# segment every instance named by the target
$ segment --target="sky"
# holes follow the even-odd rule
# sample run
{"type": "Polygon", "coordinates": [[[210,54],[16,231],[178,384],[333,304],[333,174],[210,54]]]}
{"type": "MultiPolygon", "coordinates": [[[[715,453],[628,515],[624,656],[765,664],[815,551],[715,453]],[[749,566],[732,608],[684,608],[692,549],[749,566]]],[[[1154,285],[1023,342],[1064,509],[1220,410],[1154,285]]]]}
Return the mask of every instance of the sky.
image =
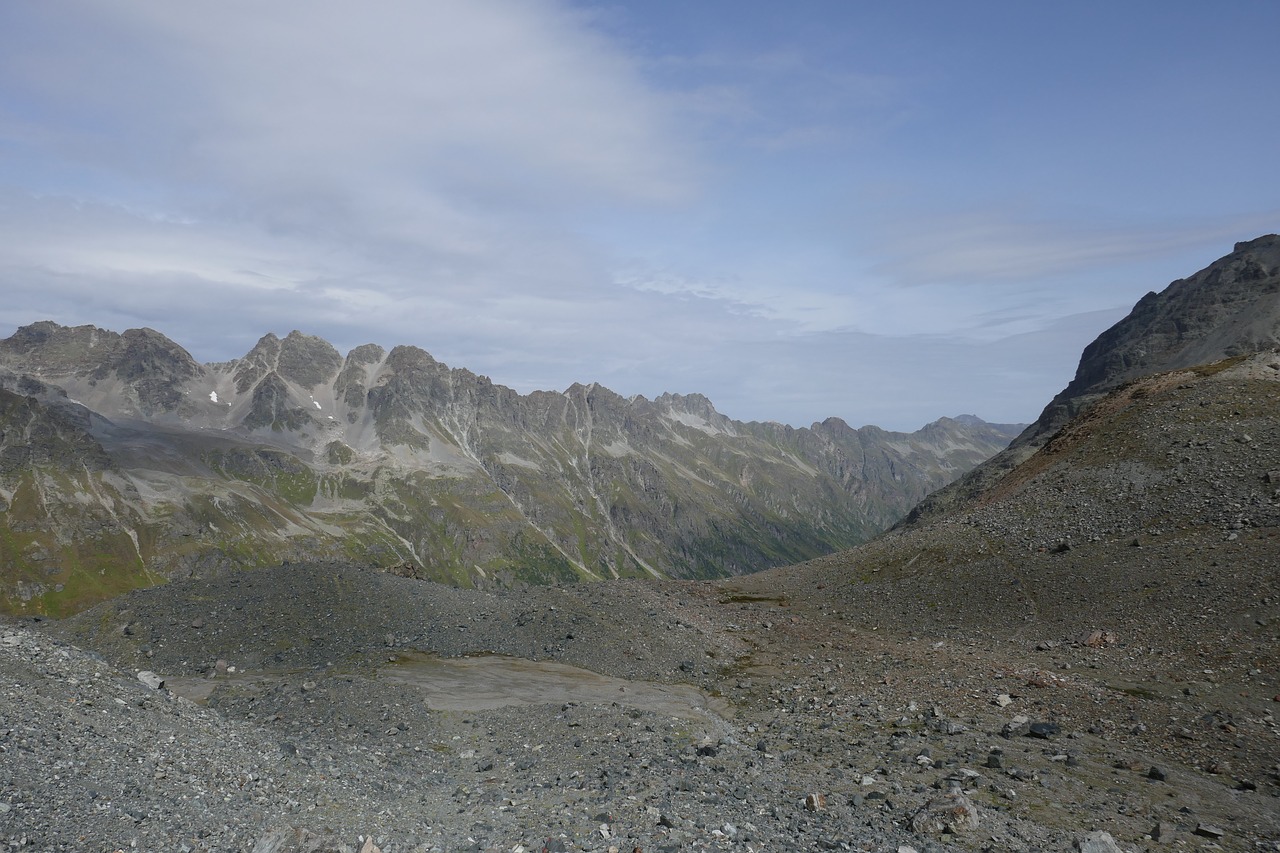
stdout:
{"type": "Polygon", "coordinates": [[[240,357],[266,332],[319,334],[344,352],[362,343],[410,344],[522,392],[596,381],[622,394],[703,393],[729,417],[805,426],[828,417],[910,431],[940,416],[972,413],[992,422],[1030,422],[1072,376],[1082,348],[1146,294],[1201,269],[1242,241],[1280,230],[1280,183],[1274,169],[1280,130],[1280,4],[1270,0],[1078,0],[1074,3],[775,0],[221,0],[66,0],[0,4],[0,338],[33,321],[161,330],[203,363],[240,357]]]}

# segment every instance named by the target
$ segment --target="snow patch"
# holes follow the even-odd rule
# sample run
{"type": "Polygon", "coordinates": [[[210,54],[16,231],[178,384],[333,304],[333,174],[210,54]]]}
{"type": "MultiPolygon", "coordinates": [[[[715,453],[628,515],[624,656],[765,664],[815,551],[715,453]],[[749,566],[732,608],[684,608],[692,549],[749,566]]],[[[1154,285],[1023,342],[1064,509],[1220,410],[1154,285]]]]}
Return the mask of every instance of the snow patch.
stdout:
{"type": "Polygon", "coordinates": [[[211,402],[215,404],[219,402],[218,395],[216,391],[210,391],[209,394],[209,398],[211,402]]]}

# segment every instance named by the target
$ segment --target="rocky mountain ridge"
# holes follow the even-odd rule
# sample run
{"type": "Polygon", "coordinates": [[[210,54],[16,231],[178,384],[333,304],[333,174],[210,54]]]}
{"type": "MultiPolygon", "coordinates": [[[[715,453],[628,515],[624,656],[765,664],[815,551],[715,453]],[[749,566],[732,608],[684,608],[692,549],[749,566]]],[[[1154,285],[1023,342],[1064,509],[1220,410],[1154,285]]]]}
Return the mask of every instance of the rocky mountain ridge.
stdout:
{"type": "Polygon", "coordinates": [[[998,451],[1017,428],[946,417],[912,434],[851,427],[835,417],[807,428],[730,420],[699,394],[625,398],[597,384],[523,395],[462,369],[451,369],[417,347],[364,345],[343,356],[327,341],[300,333],[264,336],[242,359],[201,365],[180,346],[150,328],[116,332],[39,321],[0,342],[0,378],[7,429],[0,443],[0,499],[6,501],[2,605],[14,611],[62,612],[153,579],[289,560],[348,559],[458,584],[630,577],[715,577],[789,563],[858,543],[891,524],[921,497],[998,451]],[[47,447],[39,464],[25,465],[35,423],[47,447]]]}
{"type": "Polygon", "coordinates": [[[1147,376],[1254,354],[1280,345],[1280,235],[1271,234],[1235,244],[1233,251],[1190,277],[1172,282],[1162,292],[1149,291],[1123,319],[1105,331],[1084,349],[1074,378],[1045,408],[1039,417],[996,456],[921,502],[899,524],[908,525],[939,515],[977,498],[1045,445],[1060,428],[1118,387],[1147,376]]]}

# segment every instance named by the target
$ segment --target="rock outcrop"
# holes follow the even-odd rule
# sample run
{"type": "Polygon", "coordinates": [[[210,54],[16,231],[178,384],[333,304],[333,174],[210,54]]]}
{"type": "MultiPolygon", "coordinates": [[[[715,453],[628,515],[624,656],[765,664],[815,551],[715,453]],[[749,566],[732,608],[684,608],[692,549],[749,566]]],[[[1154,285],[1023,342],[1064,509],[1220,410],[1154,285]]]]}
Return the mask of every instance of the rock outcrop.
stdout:
{"type": "Polygon", "coordinates": [[[1123,384],[1147,376],[1248,355],[1280,346],[1280,235],[1268,235],[1235,244],[1233,252],[1190,277],[1172,282],[1161,293],[1150,292],[1135,305],[1128,316],[1101,334],[1083,352],[1075,377],[1046,407],[1040,417],[999,454],[913,508],[901,524],[909,525],[938,515],[974,499],[1031,456],[1074,417],[1123,384]]]}

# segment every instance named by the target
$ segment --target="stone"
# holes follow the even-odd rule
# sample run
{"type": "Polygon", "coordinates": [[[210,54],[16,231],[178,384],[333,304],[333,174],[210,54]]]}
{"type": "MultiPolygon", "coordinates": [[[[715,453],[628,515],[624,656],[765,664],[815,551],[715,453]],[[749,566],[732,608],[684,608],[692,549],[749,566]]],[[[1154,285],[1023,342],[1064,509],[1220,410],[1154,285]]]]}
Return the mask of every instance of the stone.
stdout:
{"type": "Polygon", "coordinates": [[[1110,645],[1114,645],[1118,642],[1118,638],[1113,632],[1099,629],[1084,633],[1077,637],[1076,643],[1091,648],[1099,648],[1110,645]]]}
{"type": "Polygon", "coordinates": [[[1052,673],[1043,671],[1036,671],[1027,678],[1026,684],[1031,687],[1040,688],[1051,688],[1056,686],[1058,681],[1057,676],[1052,673]]]}
{"type": "Polygon", "coordinates": [[[1157,781],[1167,781],[1167,773],[1163,768],[1156,766],[1152,766],[1147,774],[1147,778],[1157,781]]]}
{"type": "Polygon", "coordinates": [[[1077,639],[1078,644],[1088,647],[1096,648],[1103,645],[1103,632],[1099,630],[1096,630],[1082,635],[1077,639]]]}
{"type": "Polygon", "coordinates": [[[939,717],[931,720],[929,726],[932,730],[945,735],[955,735],[963,733],[967,731],[967,727],[962,724],[956,722],[945,718],[939,717]]]}
{"type": "Polygon", "coordinates": [[[1006,707],[1014,701],[1008,693],[1001,693],[994,700],[994,704],[1002,708],[1006,707]]]}
{"type": "Polygon", "coordinates": [[[1223,838],[1226,834],[1225,830],[1213,825],[1202,823],[1198,823],[1194,831],[1195,835],[1216,840],[1223,838]]]}
{"type": "Polygon", "coordinates": [[[1029,732],[1031,724],[1030,718],[1024,715],[1017,715],[1009,722],[1004,725],[1001,732],[1002,736],[1006,738],[1018,737],[1026,734],[1029,732]]]}
{"type": "Polygon", "coordinates": [[[1028,725],[1027,735],[1031,737],[1043,739],[1048,739],[1057,735],[1061,728],[1056,724],[1048,722],[1035,722],[1028,725]]]}
{"type": "Polygon", "coordinates": [[[962,793],[953,792],[929,801],[911,817],[910,824],[913,831],[920,834],[933,834],[946,833],[955,834],[975,830],[981,821],[977,807],[962,793]]]}
{"type": "Polygon", "coordinates": [[[1172,841],[1175,833],[1175,829],[1174,825],[1166,821],[1159,821],[1153,828],[1150,833],[1152,840],[1158,843],[1168,843],[1172,841]]]}
{"type": "Polygon", "coordinates": [[[1095,831],[1087,834],[1075,842],[1075,849],[1081,853],[1124,853],[1110,834],[1104,831],[1095,831]]]}
{"type": "Polygon", "coordinates": [[[812,793],[806,796],[804,803],[805,809],[811,812],[815,812],[824,811],[827,806],[827,801],[825,795],[817,793],[812,793]]]}
{"type": "Polygon", "coordinates": [[[164,680],[155,673],[148,670],[138,672],[137,677],[140,682],[152,690],[159,690],[163,688],[165,684],[164,680]]]}

